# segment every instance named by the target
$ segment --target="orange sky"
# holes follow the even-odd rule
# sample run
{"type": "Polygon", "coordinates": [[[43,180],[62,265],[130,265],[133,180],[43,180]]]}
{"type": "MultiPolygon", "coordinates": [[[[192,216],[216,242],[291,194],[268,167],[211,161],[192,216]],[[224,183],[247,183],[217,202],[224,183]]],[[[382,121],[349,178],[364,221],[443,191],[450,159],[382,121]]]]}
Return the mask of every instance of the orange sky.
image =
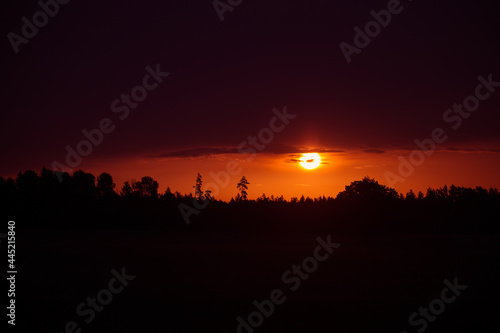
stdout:
{"type": "MultiPolygon", "coordinates": [[[[382,184],[389,185],[384,175],[387,170],[396,174],[399,163],[397,155],[408,156],[409,151],[399,151],[380,153],[368,153],[360,151],[339,153],[321,153],[322,159],[326,163],[313,170],[306,170],[295,162],[289,162],[289,155],[260,153],[252,162],[246,161],[245,156],[237,154],[213,155],[209,157],[185,158],[127,158],[111,160],[87,160],[81,168],[96,175],[104,171],[112,174],[119,190],[125,180],[136,179],[146,175],[153,177],[160,183],[160,192],[164,192],[168,185],[172,191],[187,193],[192,192],[197,173],[201,173],[205,187],[213,181],[217,188],[212,190],[218,199],[228,200],[237,194],[236,184],[243,175],[249,180],[249,198],[256,198],[264,193],[268,196],[273,195],[277,196],[282,195],[286,198],[303,195],[313,197],[322,196],[334,196],[352,181],[368,176],[377,180],[382,184]],[[225,173],[226,167],[229,161],[237,161],[237,166],[241,166],[241,170],[230,177],[228,186],[224,186],[224,179],[218,184],[211,175],[225,173]]],[[[446,185],[496,187],[500,188],[500,179],[497,166],[500,161],[500,154],[492,152],[436,151],[432,156],[428,157],[422,165],[416,167],[413,174],[394,186],[398,192],[406,193],[409,189],[425,191],[428,187],[436,188],[446,185]]]]}

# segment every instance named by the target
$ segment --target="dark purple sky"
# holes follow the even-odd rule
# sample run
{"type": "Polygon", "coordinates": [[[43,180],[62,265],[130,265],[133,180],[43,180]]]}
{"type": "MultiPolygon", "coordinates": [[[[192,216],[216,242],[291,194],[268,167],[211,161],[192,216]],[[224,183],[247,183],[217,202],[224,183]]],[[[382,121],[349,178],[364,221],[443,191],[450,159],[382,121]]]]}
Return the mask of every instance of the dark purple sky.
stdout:
{"type": "MultiPolygon", "coordinates": [[[[15,54],[7,36],[9,32],[20,34],[23,15],[29,18],[40,9],[36,1],[7,1],[2,11],[0,23],[3,32],[0,148],[2,155],[0,174],[9,175],[28,168],[37,170],[55,160],[64,161],[66,145],[75,146],[83,137],[80,131],[97,127],[102,118],[111,118],[117,127],[92,153],[92,158],[151,156],[198,148],[235,147],[250,134],[268,124],[272,108],[286,106],[290,112],[299,115],[292,130],[283,132],[275,143],[298,147],[306,145],[334,149],[378,149],[383,151],[402,147],[412,149],[413,139],[427,137],[433,128],[443,126],[442,116],[445,110],[474,92],[478,76],[491,74],[500,82],[500,10],[493,7],[491,1],[433,1],[427,0],[401,1],[403,9],[348,65],[339,47],[340,42],[353,43],[355,25],[362,28],[372,18],[369,11],[387,8],[387,1],[283,1],[245,0],[220,21],[211,1],[74,1],[61,7],[58,14],[15,54]],[[170,74],[123,122],[110,109],[111,102],[140,83],[147,73],[144,67],[157,65],[170,74]]],[[[500,88],[447,140],[446,147],[477,149],[499,149],[500,88]]]]}

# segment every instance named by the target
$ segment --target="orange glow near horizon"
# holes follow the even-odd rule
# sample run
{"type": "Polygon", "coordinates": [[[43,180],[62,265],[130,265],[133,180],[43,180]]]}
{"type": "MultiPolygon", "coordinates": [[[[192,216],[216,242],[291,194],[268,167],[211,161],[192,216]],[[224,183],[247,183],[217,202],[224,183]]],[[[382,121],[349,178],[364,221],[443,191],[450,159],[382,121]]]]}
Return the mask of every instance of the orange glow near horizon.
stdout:
{"type": "MultiPolygon", "coordinates": [[[[163,193],[168,186],[172,192],[178,191],[183,194],[192,193],[197,173],[202,174],[203,188],[214,184],[218,189],[213,193],[215,198],[228,201],[238,193],[236,185],[243,175],[249,180],[249,199],[254,199],[264,194],[278,196],[282,195],[286,198],[305,196],[313,197],[326,196],[334,197],[353,181],[360,180],[366,176],[374,178],[381,184],[389,186],[385,176],[386,171],[397,173],[399,163],[398,156],[402,152],[389,152],[377,154],[360,151],[333,153],[321,153],[320,167],[306,171],[300,164],[301,153],[291,155],[281,154],[260,154],[252,161],[247,160],[248,156],[232,154],[185,158],[155,158],[137,157],[103,160],[87,160],[81,169],[96,176],[103,172],[112,174],[118,193],[126,180],[138,180],[144,176],[151,176],[160,183],[159,193],[163,193]],[[229,174],[228,163],[236,163],[237,167],[229,174]]],[[[426,192],[427,188],[437,188],[447,185],[471,187],[481,186],[486,188],[493,187],[500,188],[500,181],[497,168],[500,161],[500,154],[484,152],[476,153],[450,152],[436,152],[421,165],[415,168],[415,172],[404,181],[393,186],[399,193],[406,194],[409,190],[426,192]]]]}

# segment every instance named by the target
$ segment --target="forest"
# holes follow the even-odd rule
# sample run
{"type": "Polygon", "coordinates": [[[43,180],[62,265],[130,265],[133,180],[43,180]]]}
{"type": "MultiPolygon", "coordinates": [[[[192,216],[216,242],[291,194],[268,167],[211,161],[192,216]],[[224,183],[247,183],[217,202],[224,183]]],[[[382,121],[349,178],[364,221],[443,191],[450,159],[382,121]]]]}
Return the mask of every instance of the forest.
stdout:
{"type": "Polygon", "coordinates": [[[6,215],[23,223],[23,227],[51,229],[161,229],[182,231],[199,230],[248,232],[255,231],[265,232],[290,231],[296,232],[319,231],[366,234],[389,233],[426,234],[486,234],[497,233],[500,208],[500,194],[497,188],[469,188],[452,185],[416,193],[412,191],[404,194],[380,184],[374,179],[367,177],[352,182],[335,196],[305,197],[286,199],[280,196],[262,194],[255,199],[247,199],[249,183],[244,176],[235,189],[235,196],[228,202],[213,197],[209,190],[203,191],[202,175],[193,178],[193,193],[183,194],[166,189],[165,193],[159,193],[159,183],[151,177],[146,176],[137,181],[127,181],[118,189],[111,174],[101,173],[98,177],[80,170],[59,175],[45,167],[38,173],[31,170],[18,173],[15,179],[0,177],[0,195],[6,215]]]}

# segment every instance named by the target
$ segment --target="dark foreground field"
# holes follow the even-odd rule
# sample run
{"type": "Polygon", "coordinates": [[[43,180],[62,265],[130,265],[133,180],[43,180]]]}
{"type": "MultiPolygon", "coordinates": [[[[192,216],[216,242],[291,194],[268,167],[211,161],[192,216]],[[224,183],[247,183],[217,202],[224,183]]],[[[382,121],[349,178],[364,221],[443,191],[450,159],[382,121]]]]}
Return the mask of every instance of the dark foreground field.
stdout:
{"type": "MultiPolygon", "coordinates": [[[[409,325],[408,317],[435,299],[440,299],[446,278],[451,284],[456,276],[459,284],[468,286],[426,327],[425,332],[498,332],[498,280],[500,244],[498,236],[351,236],[331,234],[332,241],[341,244],[294,292],[290,289],[295,284],[282,281],[282,274],[312,255],[317,245],[317,237],[327,238],[328,233],[250,233],[146,231],[67,231],[17,230],[18,263],[17,330],[24,332],[64,332],[67,322],[74,321],[83,332],[237,332],[237,316],[245,318],[256,309],[252,302],[269,299],[271,291],[280,289],[286,298],[254,332],[416,332],[424,327],[423,320],[414,326],[409,325]],[[88,323],[84,323],[91,315],[77,315],[76,308],[89,297],[95,297],[102,288],[107,289],[114,269],[120,272],[124,266],[127,275],[136,276],[88,323]]],[[[240,329],[246,333],[252,330],[240,329]]]]}

